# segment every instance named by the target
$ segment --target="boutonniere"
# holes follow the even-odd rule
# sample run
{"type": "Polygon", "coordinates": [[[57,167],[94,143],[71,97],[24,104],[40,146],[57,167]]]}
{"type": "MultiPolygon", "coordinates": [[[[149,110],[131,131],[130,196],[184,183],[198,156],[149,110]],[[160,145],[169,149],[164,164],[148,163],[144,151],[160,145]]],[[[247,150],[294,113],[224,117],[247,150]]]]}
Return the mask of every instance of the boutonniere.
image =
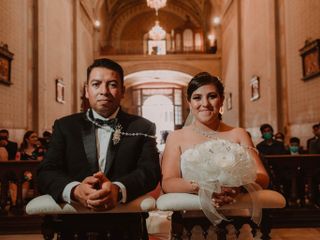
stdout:
{"type": "Polygon", "coordinates": [[[122,126],[119,124],[117,124],[114,130],[113,136],[112,140],[114,145],[115,145],[119,143],[121,139],[121,134],[122,126]]]}

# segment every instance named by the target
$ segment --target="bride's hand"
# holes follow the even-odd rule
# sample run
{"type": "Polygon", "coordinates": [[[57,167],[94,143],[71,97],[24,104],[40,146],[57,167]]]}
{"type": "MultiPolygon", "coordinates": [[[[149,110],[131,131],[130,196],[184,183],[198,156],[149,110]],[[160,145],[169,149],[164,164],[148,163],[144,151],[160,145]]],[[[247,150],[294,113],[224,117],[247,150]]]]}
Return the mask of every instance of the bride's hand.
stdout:
{"type": "Polygon", "coordinates": [[[240,190],[240,188],[238,187],[222,187],[220,193],[213,193],[212,198],[212,202],[215,207],[218,208],[222,206],[227,204],[231,204],[235,202],[235,199],[238,194],[239,194],[240,190]]]}

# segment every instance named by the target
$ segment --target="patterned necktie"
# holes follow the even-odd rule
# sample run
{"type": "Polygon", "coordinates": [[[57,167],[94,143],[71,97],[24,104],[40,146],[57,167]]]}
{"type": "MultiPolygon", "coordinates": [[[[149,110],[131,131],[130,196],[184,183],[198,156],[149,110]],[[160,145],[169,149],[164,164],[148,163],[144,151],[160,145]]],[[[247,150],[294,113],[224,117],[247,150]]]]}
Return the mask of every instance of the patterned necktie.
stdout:
{"type": "Polygon", "coordinates": [[[107,120],[97,119],[93,120],[99,125],[102,126],[108,126],[114,129],[117,123],[117,119],[115,118],[107,120]]]}

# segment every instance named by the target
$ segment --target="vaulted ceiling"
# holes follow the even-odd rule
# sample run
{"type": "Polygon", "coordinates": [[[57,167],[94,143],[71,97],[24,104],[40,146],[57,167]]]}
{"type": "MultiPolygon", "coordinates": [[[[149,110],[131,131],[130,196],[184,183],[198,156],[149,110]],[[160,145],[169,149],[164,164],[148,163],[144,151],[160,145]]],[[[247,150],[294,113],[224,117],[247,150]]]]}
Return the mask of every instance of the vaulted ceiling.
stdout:
{"type": "MultiPolygon", "coordinates": [[[[99,28],[99,41],[100,49],[105,49],[110,50],[105,53],[100,52],[101,55],[117,54],[126,47],[127,54],[129,48],[133,48],[140,44],[144,44],[142,40],[145,35],[155,24],[155,20],[159,20],[161,26],[168,34],[172,30],[180,27],[185,24],[187,19],[190,19],[191,23],[194,27],[202,29],[205,38],[214,31],[212,21],[213,17],[217,16],[221,17],[221,6],[226,0],[167,0],[167,6],[158,10],[158,16],[156,16],[155,11],[147,6],[146,0],[81,0],[82,4],[86,6],[87,11],[92,11],[93,20],[99,20],[101,24],[99,28]]],[[[157,71],[153,70],[152,72],[148,71],[139,71],[126,76],[126,87],[135,86],[138,84],[144,84],[151,82],[154,84],[163,83],[172,83],[184,85],[188,82],[191,76],[185,73],[166,70],[157,71]]]]}
{"type": "Polygon", "coordinates": [[[194,26],[202,29],[206,36],[211,30],[211,26],[212,16],[220,16],[221,2],[223,0],[167,0],[167,5],[159,10],[158,18],[155,14],[155,10],[148,7],[146,1],[147,0],[95,0],[97,17],[101,21],[100,34],[100,46],[105,47],[111,46],[114,48],[120,48],[120,41],[141,41],[143,35],[149,31],[154,24],[156,19],[160,20],[160,24],[169,34],[171,30],[183,25],[188,17],[191,21],[194,26]]]}

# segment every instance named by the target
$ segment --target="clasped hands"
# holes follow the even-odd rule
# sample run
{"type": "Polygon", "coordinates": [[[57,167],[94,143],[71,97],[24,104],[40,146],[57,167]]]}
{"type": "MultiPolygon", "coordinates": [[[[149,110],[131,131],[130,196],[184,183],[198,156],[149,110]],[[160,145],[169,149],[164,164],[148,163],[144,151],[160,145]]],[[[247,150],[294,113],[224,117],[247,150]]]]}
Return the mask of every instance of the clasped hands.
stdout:
{"type": "Polygon", "coordinates": [[[96,173],[91,176],[85,178],[80,184],[73,188],[71,195],[72,199],[80,203],[87,208],[99,211],[100,210],[109,210],[115,207],[118,203],[119,186],[113,183],[104,175],[102,171],[96,173]]]}
{"type": "Polygon", "coordinates": [[[240,192],[240,188],[238,187],[221,187],[221,191],[220,193],[216,193],[214,192],[212,196],[212,203],[214,206],[214,207],[218,208],[222,206],[227,204],[231,204],[236,202],[235,198],[240,192]]]}

